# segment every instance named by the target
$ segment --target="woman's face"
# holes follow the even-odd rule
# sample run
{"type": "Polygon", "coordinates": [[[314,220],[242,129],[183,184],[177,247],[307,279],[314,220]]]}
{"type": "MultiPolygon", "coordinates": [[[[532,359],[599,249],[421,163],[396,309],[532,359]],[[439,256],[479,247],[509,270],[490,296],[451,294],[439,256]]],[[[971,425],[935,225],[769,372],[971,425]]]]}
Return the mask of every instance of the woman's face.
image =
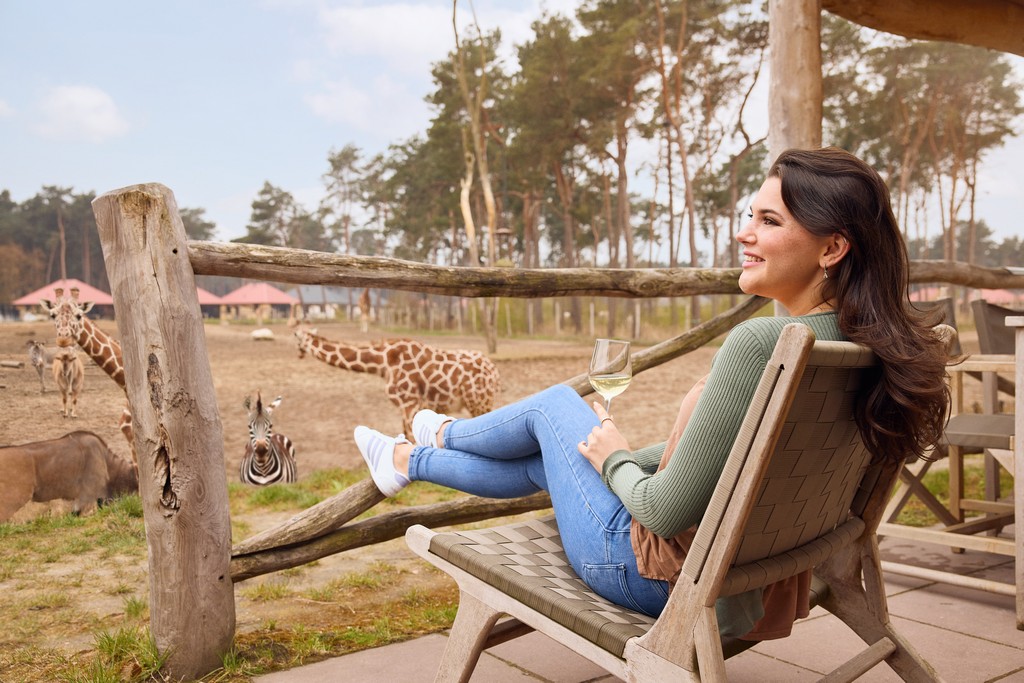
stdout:
{"type": "Polygon", "coordinates": [[[824,275],[823,264],[832,262],[825,257],[835,236],[819,237],[812,234],[793,218],[781,198],[781,179],[772,176],[764,182],[751,206],[750,221],[735,237],[740,244],[743,258],[739,286],[746,293],[772,298],[784,306],[791,315],[803,315],[823,303],[820,288],[824,275]]]}

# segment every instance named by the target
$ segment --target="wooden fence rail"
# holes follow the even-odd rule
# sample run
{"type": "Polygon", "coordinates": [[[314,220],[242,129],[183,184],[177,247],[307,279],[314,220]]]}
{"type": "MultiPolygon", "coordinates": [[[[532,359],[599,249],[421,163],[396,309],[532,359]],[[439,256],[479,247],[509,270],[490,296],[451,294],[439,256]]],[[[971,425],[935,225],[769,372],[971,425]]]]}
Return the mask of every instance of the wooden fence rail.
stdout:
{"type": "MultiPolygon", "coordinates": [[[[474,297],[545,298],[563,296],[597,296],[641,298],[741,293],[737,283],[741,269],[691,268],[610,269],[606,268],[538,269],[457,267],[433,265],[382,257],[353,256],[258,245],[189,241],[186,248],[195,274],[262,279],[293,284],[317,284],[377,288],[474,297]]],[[[1024,272],[1020,269],[988,268],[957,262],[934,260],[917,260],[910,263],[910,283],[943,283],[989,289],[1006,288],[1024,288],[1024,272]]]]}
{"type": "MultiPolygon", "coordinates": [[[[171,680],[198,678],[219,667],[233,640],[235,620],[233,582],[398,536],[412,523],[440,526],[546,507],[549,501],[541,494],[512,501],[469,499],[397,511],[352,524],[347,522],[383,499],[369,478],[274,528],[242,542],[232,552],[222,433],[195,286],[195,274],[236,276],[299,284],[330,284],[477,297],[494,296],[531,298],[592,295],[636,298],[738,293],[738,269],[564,269],[452,268],[384,258],[349,256],[265,246],[188,241],[171,190],[159,184],[146,184],[119,189],[97,197],[93,204],[114,302],[126,373],[126,389],[133,414],[149,557],[152,633],[159,651],[166,656],[165,672],[171,680]]],[[[766,300],[752,297],[690,331],[638,354],[633,365],[637,373],[704,345],[762,307],[766,300]]],[[[1024,288],[1024,273],[949,262],[917,260],[910,269],[913,283],[938,282],[984,288],[1024,288]]],[[[584,375],[565,381],[582,394],[590,391],[584,375]]]]}

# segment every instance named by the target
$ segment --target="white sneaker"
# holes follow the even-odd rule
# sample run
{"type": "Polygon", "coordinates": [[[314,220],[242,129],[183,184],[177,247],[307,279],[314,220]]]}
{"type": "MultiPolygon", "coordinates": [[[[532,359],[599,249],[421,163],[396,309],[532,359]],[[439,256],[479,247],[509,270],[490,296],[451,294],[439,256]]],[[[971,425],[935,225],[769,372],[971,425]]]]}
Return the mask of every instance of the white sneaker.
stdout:
{"type": "Polygon", "coordinates": [[[429,409],[422,409],[413,416],[412,429],[416,441],[416,445],[432,447],[437,447],[437,435],[444,423],[452,421],[454,419],[446,415],[437,413],[429,409]]]}
{"type": "Polygon", "coordinates": [[[394,469],[394,451],[396,444],[405,443],[410,443],[404,436],[390,437],[364,426],[357,426],[354,431],[354,435],[357,446],[369,469],[373,480],[377,487],[385,496],[390,497],[395,495],[403,488],[410,483],[409,479],[394,469]]]}

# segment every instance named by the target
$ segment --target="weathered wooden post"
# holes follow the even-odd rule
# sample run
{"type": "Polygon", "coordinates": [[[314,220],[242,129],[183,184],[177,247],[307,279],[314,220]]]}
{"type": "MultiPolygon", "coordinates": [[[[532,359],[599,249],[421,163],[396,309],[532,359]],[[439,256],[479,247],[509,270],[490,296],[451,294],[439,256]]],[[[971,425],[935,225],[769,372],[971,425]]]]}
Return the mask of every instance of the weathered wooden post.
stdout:
{"type": "MultiPolygon", "coordinates": [[[[769,0],[769,112],[768,159],[771,164],[784,150],[792,148],[810,149],[821,147],[823,100],[820,37],[821,15],[820,0],[769,0]]],[[[788,311],[780,304],[775,302],[774,308],[776,315],[786,315],[788,311]]]]}
{"type": "Polygon", "coordinates": [[[770,60],[769,103],[769,127],[768,142],[770,163],[787,148],[815,148],[821,146],[822,102],[822,84],[820,38],[821,12],[819,0],[769,0],[769,38],[770,60]]]}
{"type": "Polygon", "coordinates": [[[195,679],[223,665],[221,658],[232,645],[235,623],[233,584],[230,575],[230,526],[222,433],[194,276],[187,249],[187,239],[172,191],[160,184],[145,184],[114,190],[95,199],[93,205],[113,297],[125,368],[127,392],[132,412],[149,555],[151,628],[158,650],[167,657],[165,671],[171,680],[195,679]]]}

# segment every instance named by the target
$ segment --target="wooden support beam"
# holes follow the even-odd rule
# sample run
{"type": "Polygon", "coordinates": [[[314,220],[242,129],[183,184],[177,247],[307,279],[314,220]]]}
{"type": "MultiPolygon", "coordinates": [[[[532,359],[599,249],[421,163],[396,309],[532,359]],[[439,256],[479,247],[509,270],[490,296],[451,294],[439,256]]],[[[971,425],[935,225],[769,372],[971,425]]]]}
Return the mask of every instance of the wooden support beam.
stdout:
{"type": "Polygon", "coordinates": [[[910,38],[951,42],[997,50],[1024,56],[1024,4],[1017,0],[972,0],[968,3],[961,0],[823,0],[821,8],[860,25],[910,38]]]}
{"type": "Polygon", "coordinates": [[[790,148],[811,149],[821,147],[822,91],[819,0],[769,0],[769,133],[768,138],[769,160],[773,161],[782,152],[790,148]]]}

